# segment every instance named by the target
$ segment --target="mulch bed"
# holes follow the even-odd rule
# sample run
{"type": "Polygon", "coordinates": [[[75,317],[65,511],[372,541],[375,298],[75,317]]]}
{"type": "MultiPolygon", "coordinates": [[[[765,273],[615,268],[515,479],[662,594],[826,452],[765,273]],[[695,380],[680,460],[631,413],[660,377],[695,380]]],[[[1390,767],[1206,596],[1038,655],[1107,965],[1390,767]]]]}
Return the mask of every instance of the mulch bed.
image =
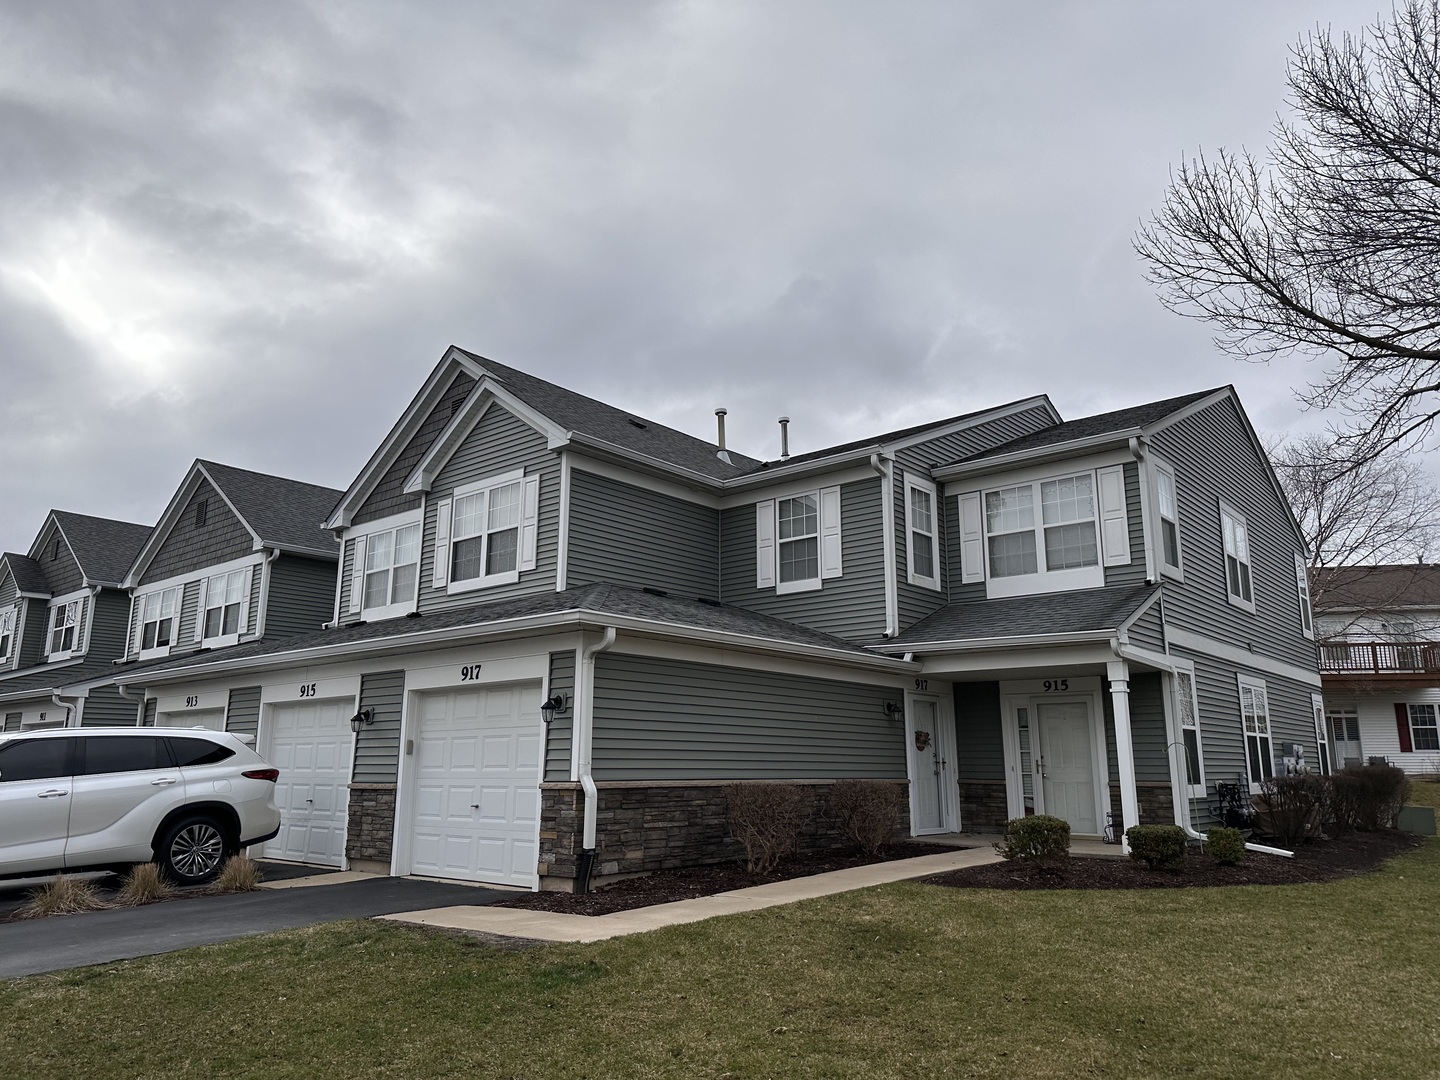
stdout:
{"type": "Polygon", "coordinates": [[[591,893],[541,892],[521,895],[492,906],[596,916],[683,900],[691,899],[868,864],[942,853],[953,849],[947,845],[910,841],[891,843],[884,856],[866,857],[847,851],[809,853],[793,857],[769,874],[750,874],[741,862],[663,870],[601,886],[591,893]]]}
{"type": "Polygon", "coordinates": [[[925,883],[949,887],[1021,890],[1040,889],[1130,889],[1249,885],[1279,885],[1328,881],[1377,870],[1386,860],[1414,849],[1423,841],[1415,835],[1388,830],[1368,833],[1351,832],[1341,838],[1314,840],[1299,847],[1293,859],[1249,852],[1239,866],[1220,866],[1196,847],[1189,849],[1184,867],[1173,871],[1150,871],[1141,863],[1126,859],[1072,858],[1055,868],[1028,866],[1012,861],[962,869],[923,879],[925,883]]]}

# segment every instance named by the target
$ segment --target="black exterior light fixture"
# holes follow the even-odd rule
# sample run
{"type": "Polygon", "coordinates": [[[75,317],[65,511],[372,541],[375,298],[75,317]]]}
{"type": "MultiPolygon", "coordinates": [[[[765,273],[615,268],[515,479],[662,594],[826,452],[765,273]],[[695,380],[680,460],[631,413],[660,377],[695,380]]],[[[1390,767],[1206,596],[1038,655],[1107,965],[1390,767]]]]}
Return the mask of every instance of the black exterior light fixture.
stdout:
{"type": "Polygon", "coordinates": [[[883,708],[886,715],[889,719],[900,721],[904,718],[905,708],[903,704],[892,702],[885,702],[883,708]]]}
{"type": "Polygon", "coordinates": [[[350,720],[350,724],[352,731],[357,733],[361,731],[363,727],[367,726],[373,723],[374,717],[374,710],[369,708],[358,711],[350,720]]]}
{"type": "Polygon", "coordinates": [[[544,722],[547,726],[552,723],[556,714],[564,709],[566,704],[565,695],[557,693],[544,701],[541,706],[541,711],[544,722]]]}

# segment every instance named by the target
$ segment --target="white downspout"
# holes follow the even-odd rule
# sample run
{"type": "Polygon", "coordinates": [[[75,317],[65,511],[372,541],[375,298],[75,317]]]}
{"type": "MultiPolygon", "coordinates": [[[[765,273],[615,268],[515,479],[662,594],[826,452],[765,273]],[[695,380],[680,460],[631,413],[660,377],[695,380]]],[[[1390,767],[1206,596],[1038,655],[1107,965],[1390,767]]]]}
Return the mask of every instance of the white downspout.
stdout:
{"type": "Polygon", "coordinates": [[[58,691],[52,693],[51,698],[52,702],[58,707],[66,710],[66,718],[63,726],[67,728],[71,727],[71,720],[76,711],[75,707],[67,704],[62,700],[58,691]]]}
{"type": "Polygon", "coordinates": [[[573,735],[578,753],[576,767],[577,778],[584,793],[582,847],[580,863],[577,869],[576,892],[587,892],[596,852],[598,825],[598,791],[592,775],[593,740],[594,680],[595,657],[611,648],[615,643],[617,631],[614,626],[606,627],[600,641],[581,650],[580,668],[576,679],[573,735]]]}
{"type": "Polygon", "coordinates": [[[265,633],[272,571],[272,566],[281,554],[279,547],[272,549],[262,565],[262,576],[259,605],[253,633],[255,638],[263,638],[265,633]]]}

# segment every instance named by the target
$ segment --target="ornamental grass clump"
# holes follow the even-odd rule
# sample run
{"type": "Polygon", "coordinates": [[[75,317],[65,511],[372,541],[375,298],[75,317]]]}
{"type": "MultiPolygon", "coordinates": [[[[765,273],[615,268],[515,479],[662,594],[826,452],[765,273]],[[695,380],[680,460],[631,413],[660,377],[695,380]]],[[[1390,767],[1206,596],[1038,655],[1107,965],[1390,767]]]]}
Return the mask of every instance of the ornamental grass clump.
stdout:
{"type": "Polygon", "coordinates": [[[156,863],[135,863],[115,897],[115,903],[119,906],[138,906],[168,899],[176,895],[176,890],[165,878],[156,863]]]}
{"type": "Polygon", "coordinates": [[[40,918],[55,915],[72,914],[105,909],[111,906],[100,896],[92,882],[61,874],[43,886],[30,892],[27,899],[16,911],[16,917],[22,919],[40,918]]]}
{"type": "Polygon", "coordinates": [[[253,891],[259,890],[263,875],[259,864],[244,855],[234,855],[226,861],[213,886],[213,891],[227,893],[253,891]]]}
{"type": "Polygon", "coordinates": [[[1149,870],[1174,870],[1183,867],[1186,849],[1186,835],[1181,826],[1173,825],[1136,825],[1126,830],[1125,837],[1130,849],[1130,858],[1135,861],[1144,862],[1149,870]]]}
{"type": "Polygon", "coordinates": [[[800,835],[811,814],[811,794],[800,786],[775,783],[735,783],[724,788],[728,822],[732,836],[740,841],[746,851],[746,868],[750,873],[761,874],[770,872],[784,859],[798,850],[800,835]]]}
{"type": "Polygon", "coordinates": [[[1008,820],[1001,840],[994,843],[994,848],[1004,859],[1043,866],[1059,865],[1069,857],[1071,830],[1068,821],[1049,815],[1031,815],[1008,820]]]}
{"type": "Polygon", "coordinates": [[[832,802],[841,833],[866,857],[878,856],[890,843],[899,819],[900,793],[896,785],[889,782],[873,780],[842,780],[834,784],[832,791],[832,802]]]}
{"type": "Polygon", "coordinates": [[[1238,865],[1245,858],[1244,836],[1238,829],[1223,827],[1216,827],[1209,830],[1206,836],[1205,850],[1216,863],[1223,866],[1238,865]]]}

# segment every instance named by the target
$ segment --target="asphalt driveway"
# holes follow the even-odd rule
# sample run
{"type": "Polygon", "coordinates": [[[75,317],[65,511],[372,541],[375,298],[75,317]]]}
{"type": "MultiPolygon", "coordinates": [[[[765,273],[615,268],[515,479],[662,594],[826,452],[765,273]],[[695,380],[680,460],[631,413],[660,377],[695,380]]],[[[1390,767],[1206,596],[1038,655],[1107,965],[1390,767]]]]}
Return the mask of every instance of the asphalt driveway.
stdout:
{"type": "Polygon", "coordinates": [[[313,924],[445,906],[488,904],[515,894],[491,889],[402,878],[374,878],[360,881],[217,896],[196,896],[134,908],[119,909],[0,924],[0,980],[117,961],[313,924]]]}

